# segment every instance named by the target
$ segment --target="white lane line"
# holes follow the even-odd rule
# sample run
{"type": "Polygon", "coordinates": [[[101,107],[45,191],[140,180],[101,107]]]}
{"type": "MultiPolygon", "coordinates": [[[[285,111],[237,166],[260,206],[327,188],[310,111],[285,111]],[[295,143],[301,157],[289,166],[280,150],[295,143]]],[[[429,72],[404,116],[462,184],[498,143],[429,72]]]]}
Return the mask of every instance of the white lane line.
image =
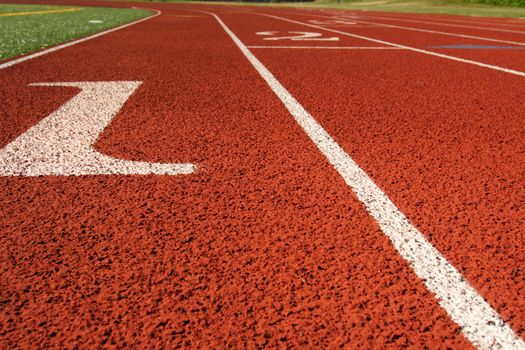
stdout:
{"type": "Polygon", "coordinates": [[[26,61],[60,50],[83,42],[117,31],[128,27],[145,21],[151,19],[160,15],[162,11],[152,10],[157,12],[152,15],[124,25],[101,32],[94,34],[90,36],[71,41],[60,45],[51,47],[47,49],[40,51],[18,58],[0,64],[0,70],[7,68],[26,61]]]}
{"type": "MultiPolygon", "coordinates": [[[[486,24],[494,26],[502,26],[515,27],[513,28],[525,26],[525,22],[521,19],[519,22],[513,21],[509,18],[505,18],[499,17],[500,20],[505,20],[505,22],[499,21],[486,21],[482,19],[478,20],[473,18],[468,20],[466,19],[461,20],[448,18],[437,18],[425,16],[419,14],[417,17],[427,20],[443,22],[445,23],[450,22],[460,23],[467,24],[474,24],[479,25],[486,24]]],[[[407,17],[388,17],[391,18],[399,18],[408,19],[407,17]]]]}
{"type": "MultiPolygon", "coordinates": [[[[351,19],[359,23],[367,24],[376,26],[380,27],[391,28],[413,31],[435,34],[447,36],[458,37],[477,40],[509,44],[523,46],[525,46],[525,42],[521,42],[508,40],[497,39],[477,36],[447,32],[426,29],[411,27],[388,24],[382,23],[372,22],[364,20],[358,19],[351,19]]],[[[312,16],[324,18],[331,18],[326,16],[320,15],[311,15],[307,14],[308,16],[312,16]]],[[[300,15],[305,15],[304,13],[300,15]]]]}
{"type": "MultiPolygon", "coordinates": [[[[465,20],[449,19],[437,18],[425,16],[418,14],[417,18],[425,20],[433,21],[437,21],[440,23],[449,23],[449,22],[466,24],[473,25],[483,25],[500,26],[507,27],[522,28],[525,23],[522,21],[521,23],[517,22],[506,22],[504,23],[500,21],[498,22],[489,22],[481,20],[477,21],[478,20],[470,21],[465,20]]],[[[412,19],[405,17],[388,17],[394,19],[412,19]]],[[[363,13],[363,17],[367,17],[369,16],[363,13]]]]}
{"type": "Polygon", "coordinates": [[[98,137],[141,83],[133,81],[107,82],[41,83],[32,86],[60,86],[81,88],[80,92],[57,110],[21,135],[0,150],[0,176],[50,176],[111,175],[174,175],[189,174],[195,171],[195,165],[188,163],[155,163],[118,159],[98,152],[93,146],[98,137]]]}
{"type": "Polygon", "coordinates": [[[273,41],[283,40],[300,41],[338,41],[341,39],[338,37],[322,37],[321,33],[310,32],[298,31],[288,31],[287,34],[293,34],[295,35],[281,36],[275,36],[279,32],[273,31],[264,31],[262,32],[257,32],[256,35],[267,36],[262,40],[273,41]]]}
{"type": "Polygon", "coordinates": [[[447,59],[464,63],[470,64],[503,72],[525,77],[525,72],[523,72],[480,62],[439,53],[422,49],[381,40],[359,35],[319,26],[282,17],[261,13],[256,14],[288,22],[302,25],[343,35],[377,43],[384,45],[388,45],[420,53],[447,59]]]}
{"type": "Polygon", "coordinates": [[[481,349],[525,349],[525,342],[515,334],[508,324],[503,321],[496,312],[446,259],[440,252],[435,249],[394,204],[388,197],[342,148],[286,89],[225,24],[216,14],[208,13],[213,16],[281,101],[293,117],[353,191],[390,240],[402,257],[409,262],[415,272],[431,292],[435,293],[438,302],[461,328],[466,337],[476,346],[481,349]]]}
{"type": "Polygon", "coordinates": [[[328,46],[247,46],[248,48],[259,49],[320,49],[343,50],[368,50],[366,49],[375,50],[399,50],[402,48],[387,46],[371,46],[367,47],[367,46],[362,47],[352,46],[334,46],[332,47],[328,46]]]}
{"type": "MultiPolygon", "coordinates": [[[[523,19],[515,18],[495,17],[491,17],[496,21],[487,21],[482,18],[478,19],[479,17],[472,16],[467,19],[466,18],[458,19],[453,19],[449,17],[446,17],[426,16],[422,13],[416,14],[417,18],[430,21],[436,21],[440,23],[447,23],[452,22],[473,25],[482,25],[484,24],[492,26],[504,26],[517,28],[525,26],[525,22],[523,19]]],[[[327,12],[320,10],[320,12],[324,12],[338,17],[345,16],[353,20],[362,17],[366,17],[371,18],[368,14],[371,11],[363,11],[358,13],[342,11],[334,12],[327,12]]],[[[414,19],[414,16],[397,17],[402,15],[402,13],[395,13],[396,16],[389,16],[390,19],[414,19]]],[[[371,15],[376,18],[378,16],[371,15]]],[[[388,18],[382,15],[383,18],[388,18]]],[[[388,14],[392,15],[393,13],[388,14]]]]}
{"type": "Polygon", "coordinates": [[[376,26],[406,30],[436,34],[448,36],[458,37],[483,41],[486,41],[502,43],[525,46],[525,42],[521,42],[509,40],[496,39],[470,35],[446,32],[433,30],[429,30],[420,28],[411,27],[394,25],[381,23],[366,21],[359,20],[360,23],[371,24],[376,26]]]}
{"type": "Polygon", "coordinates": [[[366,18],[379,19],[393,21],[411,22],[414,23],[429,24],[445,26],[473,29],[482,30],[511,33],[525,34],[525,31],[514,30],[497,28],[491,28],[465,25],[446,23],[427,21],[408,19],[391,18],[376,16],[371,16],[365,15],[366,18]]]}

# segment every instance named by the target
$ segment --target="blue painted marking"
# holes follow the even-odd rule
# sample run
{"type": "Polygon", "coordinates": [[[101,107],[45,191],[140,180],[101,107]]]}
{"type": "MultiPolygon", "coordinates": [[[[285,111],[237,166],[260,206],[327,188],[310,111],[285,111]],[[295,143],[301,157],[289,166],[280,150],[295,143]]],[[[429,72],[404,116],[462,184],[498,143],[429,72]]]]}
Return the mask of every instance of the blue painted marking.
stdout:
{"type": "Polygon", "coordinates": [[[514,46],[509,46],[487,45],[465,44],[458,44],[454,45],[433,46],[430,48],[460,49],[524,49],[524,47],[514,46]]]}

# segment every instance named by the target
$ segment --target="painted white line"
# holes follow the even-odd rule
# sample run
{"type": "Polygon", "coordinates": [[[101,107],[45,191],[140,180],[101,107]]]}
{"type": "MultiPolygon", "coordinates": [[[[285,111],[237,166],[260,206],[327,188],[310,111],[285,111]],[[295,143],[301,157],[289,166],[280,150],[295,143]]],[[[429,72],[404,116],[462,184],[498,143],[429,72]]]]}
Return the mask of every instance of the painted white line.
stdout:
{"type": "Polygon", "coordinates": [[[362,17],[375,19],[379,19],[393,21],[411,22],[413,23],[430,24],[462,28],[463,28],[492,31],[503,32],[510,33],[525,34],[525,31],[496,28],[492,27],[492,28],[483,27],[467,25],[463,24],[457,24],[438,22],[430,21],[426,21],[411,19],[392,18],[379,16],[370,16],[366,15],[362,17]]]}
{"type": "Polygon", "coordinates": [[[40,83],[33,86],[57,86],[76,87],[81,89],[80,93],[67,102],[53,113],[25,132],[0,150],[0,176],[45,176],[49,175],[60,176],[98,175],[145,175],[149,174],[168,175],[191,174],[195,169],[195,165],[186,163],[162,164],[118,159],[102,154],[92,147],[98,137],[141,83],[133,81],[119,81],[111,82],[40,83]]]}
{"type": "MultiPolygon", "coordinates": [[[[508,40],[496,39],[470,35],[454,33],[433,30],[411,27],[394,25],[390,24],[381,23],[366,21],[367,20],[356,19],[355,21],[359,23],[367,24],[377,26],[379,27],[392,28],[413,31],[442,35],[447,36],[458,37],[477,40],[509,44],[523,46],[525,46],[525,42],[512,41],[508,40]]],[[[320,15],[312,15],[318,17],[328,18],[328,17],[320,15]]]]}
{"type": "MultiPolygon", "coordinates": [[[[422,13],[414,14],[402,17],[403,13],[396,13],[392,16],[394,13],[387,13],[389,14],[388,18],[397,19],[413,19],[415,18],[432,21],[436,21],[446,23],[450,22],[474,25],[480,25],[487,24],[491,26],[501,26],[520,27],[525,26],[525,21],[521,19],[517,18],[493,17],[494,21],[484,20],[488,18],[470,16],[468,19],[464,17],[460,19],[441,16],[439,14],[427,15],[422,13]]],[[[341,11],[329,13],[336,17],[349,18],[351,20],[369,16],[370,11],[364,11],[357,13],[341,11]]],[[[381,17],[385,17],[383,13],[381,17]]]]}
{"type": "Polygon", "coordinates": [[[353,191],[390,240],[402,257],[409,262],[415,272],[431,292],[435,293],[439,303],[460,327],[467,338],[480,349],[525,349],[525,344],[499,316],[496,312],[446,259],[440,252],[435,249],[394,204],[388,197],[342,148],[286,89],[226,25],[216,14],[208,13],[214,17],[284,105],[293,117],[353,191]]]}
{"type": "Polygon", "coordinates": [[[247,46],[248,48],[259,49],[318,49],[341,50],[396,50],[400,50],[402,49],[397,47],[379,46],[368,46],[370,47],[365,46],[361,47],[353,46],[331,46],[333,47],[327,46],[247,46]]]}
{"type": "Polygon", "coordinates": [[[288,31],[287,33],[295,35],[287,36],[274,36],[279,32],[273,31],[265,31],[263,32],[257,32],[256,35],[267,36],[262,40],[275,41],[281,40],[302,41],[337,41],[341,40],[337,37],[324,38],[321,33],[310,32],[296,31],[288,31]]]}
{"type": "Polygon", "coordinates": [[[374,22],[359,20],[359,23],[363,23],[383,27],[393,28],[405,30],[422,32],[442,35],[449,36],[458,37],[483,41],[486,41],[502,43],[525,46],[525,42],[521,42],[508,40],[496,39],[470,35],[454,33],[433,30],[429,30],[425,29],[412,27],[402,26],[387,24],[374,22]]]}
{"type": "Polygon", "coordinates": [[[258,15],[266,16],[288,22],[302,25],[343,35],[377,43],[396,47],[424,54],[438,57],[469,64],[507,73],[525,77],[525,72],[515,70],[501,67],[467,59],[457,57],[435,52],[395,43],[363,36],[329,28],[313,25],[306,23],[286,18],[262,13],[258,13],[258,15]]]}
{"type": "MultiPolygon", "coordinates": [[[[468,24],[474,24],[478,25],[487,24],[493,26],[501,26],[520,27],[525,26],[525,22],[516,18],[492,17],[495,19],[499,19],[499,21],[487,21],[483,19],[478,19],[475,17],[471,17],[468,19],[463,18],[461,19],[453,19],[449,17],[445,18],[441,17],[437,18],[433,17],[425,16],[422,14],[418,14],[417,17],[423,19],[435,21],[446,22],[444,23],[450,22],[468,24]]],[[[389,17],[392,18],[399,18],[408,19],[407,17],[389,17]]]]}
{"type": "MultiPolygon", "coordinates": [[[[478,20],[467,20],[465,19],[461,20],[449,18],[444,18],[440,17],[438,18],[426,16],[422,14],[418,14],[416,17],[425,20],[436,21],[446,23],[450,22],[457,23],[470,24],[470,25],[474,24],[479,25],[487,24],[493,26],[499,26],[519,28],[524,26],[525,24],[523,21],[519,22],[514,22],[508,18],[505,22],[500,21],[506,19],[502,17],[498,17],[502,20],[498,21],[491,21],[493,22],[482,20],[484,19],[478,20]]],[[[387,17],[394,19],[412,19],[405,17],[387,17]]],[[[369,17],[365,12],[361,15],[364,17],[369,17]]]]}
{"type": "Polygon", "coordinates": [[[374,28],[377,26],[362,24],[364,25],[359,25],[355,24],[353,25],[330,25],[330,27],[335,28],[374,28]]]}
{"type": "Polygon", "coordinates": [[[5,62],[0,64],[0,69],[4,69],[26,61],[60,50],[92,39],[111,33],[148,20],[158,16],[161,14],[161,11],[153,10],[157,12],[152,15],[130,23],[114,28],[101,32],[97,33],[87,37],[82,38],[56,46],[54,46],[44,50],[5,62]]]}

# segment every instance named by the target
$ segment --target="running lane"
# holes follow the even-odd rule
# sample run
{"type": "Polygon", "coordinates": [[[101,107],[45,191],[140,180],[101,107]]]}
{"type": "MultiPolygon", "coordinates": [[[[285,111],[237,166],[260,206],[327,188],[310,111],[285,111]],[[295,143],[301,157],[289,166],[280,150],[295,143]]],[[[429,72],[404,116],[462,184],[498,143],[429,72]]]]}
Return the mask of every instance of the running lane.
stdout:
{"type": "MultiPolygon", "coordinates": [[[[139,175],[0,177],[0,345],[5,348],[54,347],[221,347],[378,347],[471,347],[459,329],[396,251],[338,174],[334,171],[212,16],[183,9],[189,6],[159,5],[164,14],[145,22],[0,71],[0,93],[2,121],[1,148],[6,146],[80,93],[79,88],[55,86],[27,86],[33,83],[123,81],[141,82],[96,142],[96,150],[120,159],[166,163],[189,162],[198,165],[194,174],[174,176],[139,175]]],[[[239,7],[225,7],[223,12],[233,17],[239,7]]],[[[304,71],[306,82],[319,73],[304,71]]],[[[345,39],[344,45],[364,44],[345,39]]],[[[294,62],[298,68],[313,62],[294,62]]],[[[312,100],[322,110],[327,104],[312,100]]],[[[271,22],[258,17],[263,27],[271,22]]],[[[92,110],[93,118],[105,109],[92,110]]],[[[109,94],[97,96],[111,102],[109,94]]],[[[242,16],[244,22],[255,18],[242,16]]]]}
{"type": "MultiPolygon", "coordinates": [[[[525,174],[522,167],[525,127],[522,121],[525,108],[522,102],[525,90],[522,77],[405,50],[299,50],[266,48],[255,51],[257,56],[351,156],[375,181],[437,249],[442,252],[520,335],[525,335],[525,300],[523,296],[525,285],[524,259],[525,197],[525,174]]],[[[226,16],[226,23],[246,42],[252,43],[258,22],[248,15],[226,16]]],[[[289,31],[298,31],[298,24],[290,23],[289,31]]],[[[318,30],[325,35],[337,34],[318,30]]],[[[277,11],[265,10],[278,16],[277,11]]]]}
{"type": "MultiPolygon", "coordinates": [[[[434,24],[450,28],[462,28],[482,30],[489,32],[498,32],[521,33],[525,32],[525,21],[516,22],[515,20],[511,22],[512,19],[500,18],[483,19],[476,21],[469,20],[462,17],[444,19],[442,16],[436,15],[431,15],[427,16],[406,14],[400,16],[396,14],[367,12],[362,18],[365,19],[377,19],[409,23],[426,24],[434,24]]],[[[356,18],[359,18],[359,13],[349,13],[356,18]]]]}
{"type": "MultiPolygon", "coordinates": [[[[374,12],[367,12],[369,15],[401,19],[414,19],[451,24],[477,26],[485,26],[487,25],[495,28],[502,27],[502,28],[519,29],[525,30],[525,20],[518,18],[496,17],[484,17],[464,16],[456,15],[434,14],[424,14],[396,13],[374,12]]],[[[361,12],[357,11],[353,13],[357,15],[361,12]]]]}
{"type": "MultiPolygon", "coordinates": [[[[318,11],[301,12],[296,10],[287,10],[286,17],[293,20],[361,36],[419,49],[502,67],[519,71],[525,73],[525,35],[513,33],[496,33],[484,31],[473,31],[467,28],[443,28],[433,24],[424,25],[417,23],[395,23],[373,19],[367,20],[367,12],[361,13],[357,19],[350,15],[344,15],[344,11],[339,14],[328,14],[318,11]],[[345,21],[355,24],[342,27],[340,21],[345,21]]],[[[273,13],[278,16],[284,13],[273,13]]],[[[271,13],[271,11],[257,11],[262,12],[271,13]]]]}

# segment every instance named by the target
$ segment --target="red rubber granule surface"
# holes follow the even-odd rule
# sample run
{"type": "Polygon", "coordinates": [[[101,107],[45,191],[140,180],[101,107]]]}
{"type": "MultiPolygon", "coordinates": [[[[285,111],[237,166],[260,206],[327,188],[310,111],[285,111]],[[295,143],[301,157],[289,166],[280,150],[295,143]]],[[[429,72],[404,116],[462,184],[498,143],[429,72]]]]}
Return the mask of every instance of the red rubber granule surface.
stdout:
{"type": "MultiPolygon", "coordinates": [[[[0,348],[150,348],[154,347],[237,348],[472,348],[470,343],[387,238],[370,215],[213,18],[193,10],[214,11],[248,45],[268,45],[256,31],[316,31],[302,26],[248,13],[265,12],[300,20],[289,10],[194,5],[150,4],[164,14],[139,24],[0,71],[1,148],[79,93],[76,88],[27,86],[37,82],[143,81],[96,142],[97,151],[119,158],[155,162],[192,162],[199,166],[195,174],[174,176],[0,177],[0,348]]],[[[523,256],[523,133],[522,78],[403,50],[365,51],[253,49],[254,53],[384,191],[438,250],[455,266],[521,337],[525,334],[523,256]]],[[[368,41],[340,36],[340,41],[321,43],[326,46],[379,46],[368,41]]],[[[133,6],[127,3],[96,3],[96,5],[133,6]]],[[[361,27],[371,36],[381,34],[361,27]]],[[[70,5],[88,2],[59,1],[70,5]]]]}

